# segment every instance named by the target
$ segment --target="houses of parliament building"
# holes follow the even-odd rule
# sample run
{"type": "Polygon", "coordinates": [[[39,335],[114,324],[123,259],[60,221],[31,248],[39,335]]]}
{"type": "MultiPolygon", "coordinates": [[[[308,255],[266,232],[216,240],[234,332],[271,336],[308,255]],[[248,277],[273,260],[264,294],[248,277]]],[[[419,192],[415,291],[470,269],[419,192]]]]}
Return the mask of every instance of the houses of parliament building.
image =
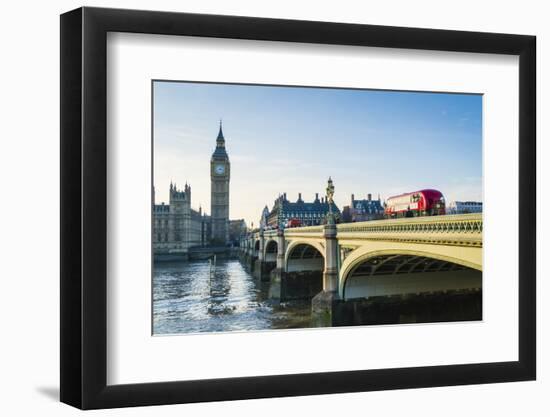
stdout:
{"type": "Polygon", "coordinates": [[[154,188],[153,191],[153,227],[152,236],[154,256],[156,260],[168,259],[176,259],[187,255],[189,248],[208,245],[221,246],[227,245],[230,239],[229,200],[230,165],[229,159],[225,146],[225,141],[220,120],[219,132],[216,141],[216,147],[211,157],[210,164],[211,192],[211,199],[210,216],[203,212],[201,208],[197,211],[191,207],[192,196],[191,185],[185,184],[184,189],[179,189],[176,184],[170,184],[169,195],[169,203],[155,204],[154,188]]]}

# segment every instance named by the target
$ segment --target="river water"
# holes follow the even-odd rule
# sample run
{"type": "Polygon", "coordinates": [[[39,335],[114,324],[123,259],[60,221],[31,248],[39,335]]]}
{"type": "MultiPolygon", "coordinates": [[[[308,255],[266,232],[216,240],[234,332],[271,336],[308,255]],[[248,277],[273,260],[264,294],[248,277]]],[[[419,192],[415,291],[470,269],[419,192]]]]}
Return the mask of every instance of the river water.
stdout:
{"type": "Polygon", "coordinates": [[[310,302],[292,302],[277,304],[270,301],[267,296],[269,283],[259,283],[238,260],[218,260],[214,269],[207,260],[199,261],[164,263],[155,263],[153,278],[153,334],[173,334],[211,332],[246,331],[299,328],[310,327],[310,302]]]}

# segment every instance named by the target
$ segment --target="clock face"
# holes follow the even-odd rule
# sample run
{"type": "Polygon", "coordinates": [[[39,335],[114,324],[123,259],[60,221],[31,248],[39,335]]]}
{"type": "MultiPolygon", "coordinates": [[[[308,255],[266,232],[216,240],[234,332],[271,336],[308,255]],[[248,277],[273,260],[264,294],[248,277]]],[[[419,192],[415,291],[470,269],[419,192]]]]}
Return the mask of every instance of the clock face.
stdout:
{"type": "Polygon", "coordinates": [[[215,173],[219,175],[224,174],[225,170],[225,166],[223,165],[216,165],[215,168],[215,173]]]}

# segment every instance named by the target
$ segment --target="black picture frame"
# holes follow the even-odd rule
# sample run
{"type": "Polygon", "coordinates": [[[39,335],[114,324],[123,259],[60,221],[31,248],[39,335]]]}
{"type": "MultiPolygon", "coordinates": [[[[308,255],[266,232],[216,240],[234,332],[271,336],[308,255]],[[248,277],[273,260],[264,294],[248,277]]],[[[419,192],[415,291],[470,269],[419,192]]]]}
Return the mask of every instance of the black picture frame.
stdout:
{"type": "Polygon", "coordinates": [[[94,8],[85,7],[62,14],[61,19],[61,308],[61,401],[79,408],[88,409],[275,397],[532,380],[536,378],[536,67],[536,38],[531,36],[349,24],[244,17],[94,8]],[[106,42],[108,32],[121,32],[327,44],[518,55],[519,59],[519,251],[519,361],[504,362],[299,374],[120,385],[107,386],[107,314],[106,310],[107,288],[107,177],[106,42]]]}

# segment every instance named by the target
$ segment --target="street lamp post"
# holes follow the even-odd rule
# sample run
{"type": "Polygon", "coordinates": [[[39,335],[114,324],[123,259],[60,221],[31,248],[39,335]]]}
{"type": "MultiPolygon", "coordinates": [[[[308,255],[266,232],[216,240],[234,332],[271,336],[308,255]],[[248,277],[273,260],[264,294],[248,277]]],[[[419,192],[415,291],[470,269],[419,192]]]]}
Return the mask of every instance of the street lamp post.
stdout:
{"type": "Polygon", "coordinates": [[[329,177],[326,190],[326,197],[328,204],[328,209],[329,211],[327,217],[327,224],[335,224],[335,221],[334,214],[332,211],[333,198],[335,189],[331,177],[329,177]]]}
{"type": "Polygon", "coordinates": [[[340,300],[338,290],[338,250],[337,229],[334,214],[332,210],[333,199],[335,188],[332,180],[329,176],[326,192],[326,196],[329,207],[329,211],[327,217],[327,223],[324,227],[325,251],[325,262],[323,274],[323,290],[312,299],[312,316],[314,325],[321,327],[332,326],[338,323],[338,309],[340,305],[340,300]]]}

